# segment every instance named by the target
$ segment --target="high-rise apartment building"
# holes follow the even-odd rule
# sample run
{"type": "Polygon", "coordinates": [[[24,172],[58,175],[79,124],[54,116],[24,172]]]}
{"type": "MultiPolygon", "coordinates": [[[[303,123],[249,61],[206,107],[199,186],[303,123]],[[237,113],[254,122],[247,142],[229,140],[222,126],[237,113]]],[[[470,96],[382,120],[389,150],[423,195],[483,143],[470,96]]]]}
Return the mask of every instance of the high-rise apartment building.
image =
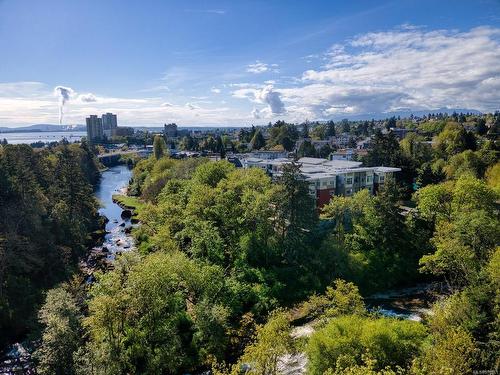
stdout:
{"type": "Polygon", "coordinates": [[[91,115],[86,119],[86,123],[87,137],[89,141],[90,142],[101,141],[103,138],[103,128],[102,119],[100,118],[96,115],[91,115]]]}
{"type": "Polygon", "coordinates": [[[103,133],[106,138],[110,139],[115,133],[117,126],[117,118],[116,114],[108,113],[102,115],[102,119],[103,133]]]}

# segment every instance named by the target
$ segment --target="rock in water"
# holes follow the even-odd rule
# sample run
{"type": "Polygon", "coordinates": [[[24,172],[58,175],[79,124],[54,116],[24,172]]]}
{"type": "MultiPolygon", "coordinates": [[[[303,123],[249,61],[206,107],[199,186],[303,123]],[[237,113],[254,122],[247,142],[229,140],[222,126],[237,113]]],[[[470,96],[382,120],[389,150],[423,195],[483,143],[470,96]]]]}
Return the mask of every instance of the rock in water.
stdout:
{"type": "Polygon", "coordinates": [[[130,219],[132,216],[132,211],[128,209],[126,209],[122,211],[121,216],[122,219],[130,219]]]}

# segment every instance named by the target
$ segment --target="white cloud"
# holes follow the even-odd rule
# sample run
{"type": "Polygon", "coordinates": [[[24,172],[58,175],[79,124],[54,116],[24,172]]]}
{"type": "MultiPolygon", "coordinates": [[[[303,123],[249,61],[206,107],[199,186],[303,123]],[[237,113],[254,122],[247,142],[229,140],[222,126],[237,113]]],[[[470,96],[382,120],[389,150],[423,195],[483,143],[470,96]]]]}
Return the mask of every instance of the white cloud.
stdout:
{"type": "MultiPolygon", "coordinates": [[[[203,92],[187,91],[186,87],[199,80],[200,75],[180,68],[169,71],[164,78],[176,90],[175,96],[123,98],[69,92],[70,104],[64,113],[65,123],[83,123],[86,116],[92,113],[117,112],[122,124],[149,124],[170,121],[186,124],[231,124],[249,122],[257,118],[271,118],[277,115],[291,121],[322,119],[360,114],[377,114],[401,109],[424,110],[447,107],[490,111],[498,109],[500,104],[500,28],[482,27],[464,31],[434,30],[406,25],[397,29],[360,35],[333,46],[314,60],[324,65],[304,71],[299,77],[280,76],[273,80],[252,80],[247,74],[248,82],[234,82],[235,76],[211,88],[212,94],[220,94],[217,104],[192,96],[203,92]],[[226,89],[231,89],[232,98],[225,97],[226,89]],[[179,106],[165,100],[183,101],[179,106]],[[96,100],[82,100],[90,95],[96,100]]],[[[57,119],[59,90],[56,98],[49,86],[40,82],[0,82],[0,121],[4,124],[55,123],[57,119]]],[[[278,66],[258,61],[248,67],[256,74],[253,78],[268,77],[257,74],[276,70],[278,66]]]]}
{"type": "Polygon", "coordinates": [[[285,107],[283,102],[281,99],[281,92],[276,91],[272,85],[267,85],[260,89],[248,88],[243,88],[233,91],[233,97],[243,99],[248,99],[255,103],[264,104],[268,105],[267,110],[260,111],[260,113],[268,113],[269,116],[277,115],[281,115],[285,113],[285,107]]]}
{"type": "Polygon", "coordinates": [[[463,32],[439,30],[435,31],[426,31],[420,28],[406,26],[396,30],[361,35],[351,40],[344,45],[335,45],[325,54],[326,64],[322,69],[304,71],[302,77],[303,85],[298,88],[281,90],[285,101],[293,102],[319,117],[335,113],[361,113],[386,112],[408,107],[413,110],[453,107],[487,110],[497,109],[500,102],[500,29],[482,27],[463,32]]]}
{"type": "Polygon", "coordinates": [[[269,105],[260,112],[269,116],[285,113],[288,120],[301,121],[307,118],[318,119],[354,114],[377,114],[406,109],[411,111],[441,108],[462,108],[492,111],[500,107],[500,28],[480,27],[464,32],[441,30],[429,31],[423,28],[407,25],[394,30],[360,35],[341,44],[335,44],[322,55],[323,67],[305,71],[299,80],[289,80],[287,86],[280,77],[281,87],[275,90],[269,81],[266,86],[255,84],[230,84],[235,90],[232,97],[247,99],[251,102],[269,105]]]}
{"type": "MultiPolygon", "coordinates": [[[[167,102],[162,98],[124,98],[99,96],[95,95],[96,102],[83,102],[74,90],[73,99],[64,114],[64,124],[83,124],[87,115],[111,112],[118,114],[118,120],[121,125],[155,124],[159,125],[167,121],[173,121],[187,125],[204,124],[234,124],[243,119],[251,122],[251,115],[247,112],[235,110],[223,105],[206,108],[199,107],[193,103],[188,103],[184,105],[177,105],[167,102]]],[[[36,123],[57,123],[58,119],[59,98],[44,84],[26,84],[22,82],[0,83],[0,124],[8,126],[18,126],[36,123]]]]}
{"type": "Polygon", "coordinates": [[[92,102],[96,102],[97,100],[96,96],[95,95],[91,93],[86,93],[88,94],[80,94],[78,97],[81,102],[89,103],[92,102]]]}
{"type": "Polygon", "coordinates": [[[259,109],[255,108],[254,107],[251,113],[254,119],[259,119],[261,118],[261,114],[259,109]]]}
{"type": "Polygon", "coordinates": [[[268,64],[261,62],[257,60],[255,63],[251,64],[248,65],[246,71],[250,73],[257,74],[263,73],[266,72],[278,72],[278,64],[268,64]]]}
{"type": "Polygon", "coordinates": [[[268,105],[270,110],[273,115],[279,114],[283,114],[285,112],[285,108],[283,103],[281,99],[281,94],[273,89],[273,85],[266,85],[261,91],[257,93],[256,98],[262,102],[268,105]]]}

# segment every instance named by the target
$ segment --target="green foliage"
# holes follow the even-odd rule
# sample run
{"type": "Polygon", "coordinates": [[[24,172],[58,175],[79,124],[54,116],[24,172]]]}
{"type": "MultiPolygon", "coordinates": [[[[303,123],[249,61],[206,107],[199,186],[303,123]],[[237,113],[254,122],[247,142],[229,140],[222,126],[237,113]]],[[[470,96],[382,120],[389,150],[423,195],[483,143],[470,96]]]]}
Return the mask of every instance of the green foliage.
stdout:
{"type": "Polygon", "coordinates": [[[294,125],[285,123],[284,121],[278,121],[269,128],[269,138],[267,146],[272,148],[277,145],[281,145],[286,151],[291,151],[294,149],[296,140],[298,139],[299,133],[297,129],[294,125]]]}
{"type": "Polygon", "coordinates": [[[216,187],[221,180],[226,177],[228,173],[235,169],[234,165],[226,161],[222,161],[218,163],[207,163],[197,168],[193,176],[193,180],[198,183],[210,186],[211,187],[216,187]]]}
{"type": "Polygon", "coordinates": [[[379,131],[375,133],[372,142],[372,146],[367,155],[361,160],[365,166],[385,166],[398,167],[403,170],[395,176],[403,185],[406,194],[411,191],[411,186],[416,173],[418,162],[412,158],[416,154],[420,157],[426,152],[425,147],[416,141],[412,142],[414,146],[403,146],[407,149],[402,149],[397,139],[393,133],[383,134],[379,131]]]}
{"type": "Polygon", "coordinates": [[[495,190],[498,195],[500,195],[500,162],[497,162],[497,163],[490,167],[486,172],[486,180],[488,185],[495,190]]]}
{"type": "Polygon", "coordinates": [[[74,297],[62,287],[58,287],[50,290],[47,294],[45,302],[39,312],[39,319],[44,328],[41,343],[35,354],[35,358],[38,362],[37,369],[38,373],[43,374],[74,374],[75,370],[73,360],[73,356],[80,344],[81,338],[81,316],[74,297]]]}
{"type": "Polygon", "coordinates": [[[362,315],[366,313],[365,305],[356,285],[355,284],[339,279],[334,282],[333,286],[328,286],[324,294],[320,295],[313,294],[309,299],[302,304],[299,309],[301,317],[306,317],[310,319],[320,318],[325,319],[351,314],[362,315]]]}
{"type": "Polygon", "coordinates": [[[153,146],[153,153],[156,160],[158,160],[165,156],[167,151],[167,147],[164,139],[161,135],[157,135],[154,137],[153,146]]]}
{"type": "Polygon", "coordinates": [[[310,338],[306,351],[309,360],[308,368],[309,374],[323,374],[329,369],[339,372],[362,364],[363,355],[367,353],[370,358],[376,360],[375,370],[383,369],[387,366],[397,366],[406,367],[410,365],[412,358],[419,352],[427,332],[421,323],[410,321],[403,321],[387,318],[373,318],[350,315],[333,319],[323,328],[315,332],[310,338]]]}
{"type": "Polygon", "coordinates": [[[263,325],[257,326],[255,341],[246,347],[243,356],[239,359],[240,367],[246,365],[250,367],[252,373],[260,375],[272,375],[280,373],[279,368],[283,356],[294,352],[293,340],[290,335],[291,331],[288,314],[283,311],[277,310],[270,314],[268,321],[263,325]]]}
{"type": "Polygon", "coordinates": [[[487,167],[486,161],[479,152],[476,152],[469,150],[464,151],[464,152],[454,155],[449,159],[448,163],[444,169],[446,174],[449,179],[457,178],[464,174],[468,174],[473,176],[477,178],[481,178],[483,177],[487,167]]]}
{"type": "Polygon", "coordinates": [[[254,135],[250,142],[251,146],[252,149],[257,150],[258,150],[264,147],[266,142],[259,128],[258,130],[256,130],[254,135]]]}
{"type": "Polygon", "coordinates": [[[383,369],[377,371],[377,361],[371,358],[367,355],[362,355],[363,364],[358,365],[358,364],[345,368],[329,369],[323,374],[328,375],[401,375],[407,373],[404,369],[399,366],[395,366],[395,370],[389,366],[387,366],[383,369]]]}
{"type": "Polygon", "coordinates": [[[89,234],[98,227],[97,202],[93,196],[92,185],[99,179],[98,162],[86,143],[79,145],[64,145],[36,151],[25,145],[5,145],[0,152],[0,345],[10,338],[20,336],[35,323],[35,308],[43,299],[42,292],[69,276],[76,268],[78,259],[84,252],[89,241],[89,234]]]}
{"type": "Polygon", "coordinates": [[[416,271],[419,259],[428,246],[427,242],[430,235],[425,227],[419,220],[415,220],[412,215],[404,217],[399,208],[399,191],[393,181],[388,180],[384,189],[378,196],[373,197],[366,191],[360,191],[352,197],[334,197],[323,209],[323,218],[331,221],[331,231],[323,245],[332,255],[337,277],[342,277],[355,282],[364,291],[373,291],[392,286],[400,282],[416,279],[418,275],[416,271]]]}
{"type": "Polygon", "coordinates": [[[435,148],[440,156],[446,159],[454,155],[462,152],[466,150],[471,150],[475,151],[476,147],[476,142],[475,137],[473,134],[466,131],[463,126],[456,123],[451,122],[446,124],[442,132],[439,133],[436,139],[436,143],[435,148]]]}
{"type": "Polygon", "coordinates": [[[90,350],[96,367],[107,368],[108,373],[121,373],[125,372],[140,373],[173,373],[191,368],[206,359],[209,354],[220,358],[224,345],[227,316],[227,309],[221,305],[216,295],[224,296],[223,288],[225,283],[222,269],[197,263],[178,252],[151,254],[139,262],[133,259],[120,266],[116,270],[100,276],[97,284],[92,287],[89,305],[89,316],[84,320],[91,336],[90,350]]]}
{"type": "Polygon", "coordinates": [[[315,148],[311,143],[309,140],[304,140],[301,144],[297,152],[297,155],[299,158],[304,157],[316,157],[317,153],[315,148]]]}
{"type": "Polygon", "coordinates": [[[472,373],[474,367],[475,359],[477,352],[474,341],[471,335],[462,329],[448,329],[447,332],[438,338],[413,365],[412,372],[416,374],[434,374],[443,375],[466,374],[472,373]]]}
{"type": "Polygon", "coordinates": [[[455,184],[429,186],[420,190],[417,195],[418,209],[423,217],[436,223],[435,231],[432,241],[436,249],[434,253],[424,256],[421,260],[422,270],[433,274],[446,276],[451,286],[459,288],[474,282],[487,261],[492,250],[499,241],[498,229],[499,225],[498,217],[493,210],[498,195],[482,181],[468,175],[459,178],[455,184]]]}
{"type": "Polygon", "coordinates": [[[446,125],[446,121],[442,120],[438,120],[432,119],[431,120],[424,122],[419,125],[419,129],[426,133],[434,135],[441,133],[446,125]]]}

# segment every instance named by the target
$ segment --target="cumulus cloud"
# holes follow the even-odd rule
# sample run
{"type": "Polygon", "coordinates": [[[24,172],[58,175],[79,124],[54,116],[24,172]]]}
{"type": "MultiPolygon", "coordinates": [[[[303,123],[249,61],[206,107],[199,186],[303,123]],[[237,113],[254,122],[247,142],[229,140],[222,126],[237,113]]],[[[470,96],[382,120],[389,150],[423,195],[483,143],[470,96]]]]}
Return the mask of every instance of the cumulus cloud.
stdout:
{"type": "Polygon", "coordinates": [[[263,73],[266,72],[277,72],[277,70],[278,64],[268,64],[261,62],[257,60],[254,64],[249,64],[247,67],[246,71],[250,73],[257,74],[263,73]]]}
{"type": "Polygon", "coordinates": [[[233,93],[233,97],[240,98],[245,98],[250,100],[255,103],[264,104],[268,106],[266,109],[259,112],[261,114],[266,112],[271,116],[276,115],[280,115],[285,113],[285,106],[281,98],[281,92],[275,91],[273,85],[267,85],[260,89],[248,88],[237,89],[233,93]]]}
{"type": "Polygon", "coordinates": [[[262,102],[268,105],[270,110],[273,115],[279,114],[283,114],[285,111],[285,107],[281,99],[281,94],[273,89],[273,85],[266,85],[261,91],[257,93],[256,98],[262,102]]]}
{"type": "Polygon", "coordinates": [[[254,119],[259,119],[261,118],[261,114],[259,109],[255,108],[254,107],[251,113],[254,119]]]}
{"type": "Polygon", "coordinates": [[[172,103],[168,102],[164,102],[160,105],[163,107],[173,107],[174,105],[172,103]]]}
{"type": "Polygon", "coordinates": [[[420,110],[448,107],[493,110],[497,108],[500,98],[500,29],[481,27],[465,32],[440,30],[430,31],[420,28],[407,26],[394,30],[361,35],[341,45],[337,43],[324,54],[326,63],[321,69],[309,70],[302,74],[302,87],[280,90],[285,100],[304,106],[303,110],[320,117],[336,114],[387,112],[401,109],[420,110]]]}
{"type": "Polygon", "coordinates": [[[86,93],[88,94],[80,94],[78,98],[79,98],[79,100],[86,103],[95,102],[97,101],[97,99],[95,95],[91,93],[86,93]]]}
{"type": "Polygon", "coordinates": [[[221,93],[221,89],[214,87],[212,87],[211,90],[212,93],[219,94],[221,93]]]}
{"type": "Polygon", "coordinates": [[[192,103],[187,103],[186,102],[185,107],[191,110],[195,110],[200,109],[200,107],[192,103]]]}

